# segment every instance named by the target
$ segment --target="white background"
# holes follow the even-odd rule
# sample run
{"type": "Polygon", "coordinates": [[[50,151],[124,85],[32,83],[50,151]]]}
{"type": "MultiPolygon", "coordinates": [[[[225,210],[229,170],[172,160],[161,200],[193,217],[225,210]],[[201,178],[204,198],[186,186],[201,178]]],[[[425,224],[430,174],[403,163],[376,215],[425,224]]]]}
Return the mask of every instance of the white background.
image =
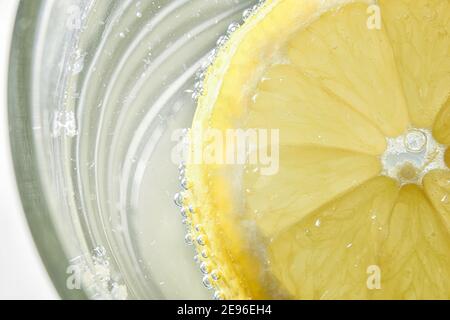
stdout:
{"type": "Polygon", "coordinates": [[[15,183],[9,146],[6,93],[9,49],[17,4],[18,0],[0,0],[0,299],[56,299],[57,295],[45,270],[34,245],[19,200],[15,183]]]}

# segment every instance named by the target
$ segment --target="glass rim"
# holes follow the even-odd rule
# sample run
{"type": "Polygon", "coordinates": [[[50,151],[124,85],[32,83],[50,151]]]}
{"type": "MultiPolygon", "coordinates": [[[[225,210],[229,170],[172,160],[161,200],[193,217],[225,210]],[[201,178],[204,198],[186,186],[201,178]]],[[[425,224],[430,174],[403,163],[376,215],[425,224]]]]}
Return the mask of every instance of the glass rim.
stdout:
{"type": "Polygon", "coordinates": [[[51,209],[43,191],[43,182],[37,165],[35,148],[32,137],[33,135],[31,121],[31,74],[33,59],[33,49],[35,41],[35,31],[39,21],[40,10],[43,4],[43,0],[29,1],[21,0],[18,5],[14,25],[9,57],[9,65],[7,86],[7,104],[9,135],[10,146],[15,176],[22,207],[35,245],[45,268],[60,298],[65,299],[87,299],[87,296],[83,290],[69,290],[66,285],[68,276],[67,271],[68,258],[61,243],[55,226],[51,218],[51,209]]]}

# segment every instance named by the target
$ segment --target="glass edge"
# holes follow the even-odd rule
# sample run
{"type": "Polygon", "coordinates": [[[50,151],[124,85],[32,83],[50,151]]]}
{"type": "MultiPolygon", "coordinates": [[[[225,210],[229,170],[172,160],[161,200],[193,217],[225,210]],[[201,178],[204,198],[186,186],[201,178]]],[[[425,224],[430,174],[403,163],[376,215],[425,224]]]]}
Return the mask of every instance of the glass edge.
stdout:
{"type": "Polygon", "coordinates": [[[44,194],[35,192],[37,190],[42,190],[41,178],[39,174],[34,146],[30,113],[30,76],[32,60],[32,46],[34,42],[34,34],[43,0],[36,0],[32,1],[20,0],[17,10],[11,45],[9,62],[7,95],[8,123],[10,135],[10,145],[17,184],[23,210],[34,241],[42,261],[59,296],[63,299],[87,299],[85,292],[81,290],[69,290],[66,285],[68,275],[67,268],[69,261],[57,235],[56,229],[51,218],[49,205],[44,194]],[[28,19],[31,23],[21,26],[23,19],[28,19]]]}

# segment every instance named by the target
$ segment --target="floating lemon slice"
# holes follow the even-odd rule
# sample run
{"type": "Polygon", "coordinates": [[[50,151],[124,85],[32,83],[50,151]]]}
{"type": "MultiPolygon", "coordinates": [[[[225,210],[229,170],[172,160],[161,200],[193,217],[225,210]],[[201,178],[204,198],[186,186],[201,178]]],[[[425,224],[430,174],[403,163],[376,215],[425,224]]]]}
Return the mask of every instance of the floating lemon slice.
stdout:
{"type": "Polygon", "coordinates": [[[319,0],[268,0],[235,32],[220,50],[206,77],[190,134],[190,152],[186,167],[187,189],[184,202],[205,276],[205,284],[216,289],[216,297],[231,299],[446,299],[450,298],[450,155],[446,150],[450,139],[450,0],[383,0],[379,1],[319,0]],[[279,132],[279,142],[253,146],[246,154],[246,160],[265,147],[277,156],[279,164],[271,174],[262,175],[262,163],[234,163],[221,160],[221,152],[234,142],[226,141],[218,145],[219,135],[204,136],[208,128],[224,135],[232,129],[257,129],[279,132]]]}

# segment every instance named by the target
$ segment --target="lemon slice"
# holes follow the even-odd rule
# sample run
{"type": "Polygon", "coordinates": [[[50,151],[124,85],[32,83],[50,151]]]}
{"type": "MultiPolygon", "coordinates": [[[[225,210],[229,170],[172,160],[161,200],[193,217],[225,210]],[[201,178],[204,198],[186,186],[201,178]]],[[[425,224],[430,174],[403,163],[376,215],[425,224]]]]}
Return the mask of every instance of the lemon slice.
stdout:
{"type": "Polygon", "coordinates": [[[206,286],[216,288],[216,297],[230,299],[450,299],[450,153],[447,149],[450,139],[450,3],[445,0],[391,0],[371,1],[331,0],[267,0],[230,38],[220,50],[206,77],[190,133],[190,150],[186,166],[187,189],[183,203],[192,227],[190,234],[195,240],[206,286]],[[277,132],[279,139],[246,145],[244,162],[235,161],[238,157],[225,158],[226,149],[238,150],[236,141],[223,139],[231,132],[251,133],[259,128],[265,132],[277,132]],[[264,163],[251,161],[263,152],[274,155],[279,164],[271,174],[262,174],[264,163]]]}

